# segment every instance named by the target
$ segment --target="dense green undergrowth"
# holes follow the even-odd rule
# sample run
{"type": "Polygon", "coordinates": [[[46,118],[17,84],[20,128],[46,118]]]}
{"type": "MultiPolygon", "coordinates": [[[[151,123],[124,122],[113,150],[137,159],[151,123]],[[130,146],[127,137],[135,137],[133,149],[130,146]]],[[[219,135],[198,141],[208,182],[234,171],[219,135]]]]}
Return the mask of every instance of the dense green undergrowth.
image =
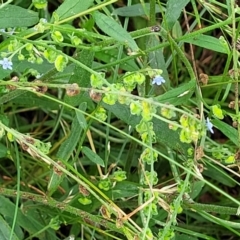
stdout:
{"type": "Polygon", "coordinates": [[[0,4],[0,165],[0,239],[67,239],[102,239],[155,240],[240,239],[239,206],[239,149],[240,145],[239,80],[238,60],[240,47],[238,37],[239,32],[240,10],[236,1],[172,0],[165,1],[145,0],[107,0],[67,0],[61,1],[47,0],[7,0],[0,4]]]}

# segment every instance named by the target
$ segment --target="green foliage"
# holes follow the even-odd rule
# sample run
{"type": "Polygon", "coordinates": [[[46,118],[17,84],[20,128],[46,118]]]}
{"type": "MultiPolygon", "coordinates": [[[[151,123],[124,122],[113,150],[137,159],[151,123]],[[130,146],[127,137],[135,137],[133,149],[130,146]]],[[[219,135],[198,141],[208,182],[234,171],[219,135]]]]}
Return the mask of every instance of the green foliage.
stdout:
{"type": "Polygon", "coordinates": [[[192,0],[144,1],[123,1],[111,0],[105,1],[81,0],[49,1],[43,0],[21,1],[10,1],[1,2],[0,9],[0,168],[1,173],[0,200],[0,239],[99,239],[179,240],[184,239],[239,239],[239,193],[235,190],[239,187],[240,131],[239,98],[239,71],[238,67],[239,49],[239,9],[235,1],[198,1],[192,0]]]}
{"type": "Polygon", "coordinates": [[[21,7],[15,5],[11,5],[9,4],[5,6],[0,8],[0,28],[6,28],[23,27],[27,27],[31,26],[35,24],[39,21],[38,14],[39,13],[29,10],[25,9],[21,7]]]}

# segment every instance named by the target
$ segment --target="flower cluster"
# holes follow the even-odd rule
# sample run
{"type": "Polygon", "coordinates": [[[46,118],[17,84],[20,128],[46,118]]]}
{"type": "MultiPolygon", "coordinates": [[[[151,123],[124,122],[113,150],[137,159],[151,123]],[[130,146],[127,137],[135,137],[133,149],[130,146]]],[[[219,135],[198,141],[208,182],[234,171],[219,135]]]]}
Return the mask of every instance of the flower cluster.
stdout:
{"type": "Polygon", "coordinates": [[[180,117],[180,124],[181,124],[183,128],[181,129],[180,136],[180,141],[183,142],[187,143],[196,142],[199,138],[199,137],[203,135],[204,133],[202,130],[202,125],[195,119],[184,114],[180,117]]]}

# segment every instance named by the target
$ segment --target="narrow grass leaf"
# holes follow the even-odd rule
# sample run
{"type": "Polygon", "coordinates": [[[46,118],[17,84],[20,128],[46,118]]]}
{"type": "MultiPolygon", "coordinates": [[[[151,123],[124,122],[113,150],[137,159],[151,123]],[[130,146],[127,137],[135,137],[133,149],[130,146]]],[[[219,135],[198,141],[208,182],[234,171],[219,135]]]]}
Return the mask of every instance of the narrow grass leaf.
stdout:
{"type": "Polygon", "coordinates": [[[230,231],[234,233],[238,236],[240,236],[240,235],[239,231],[236,231],[232,228],[239,229],[240,229],[240,224],[237,222],[232,221],[228,221],[218,217],[215,217],[215,216],[204,211],[199,211],[199,214],[205,218],[206,219],[214,223],[215,224],[222,226],[223,226],[229,230],[230,231]]]}
{"type": "Polygon", "coordinates": [[[239,145],[238,142],[238,133],[236,129],[229,125],[224,122],[217,119],[214,119],[211,121],[214,126],[215,127],[219,129],[219,131],[220,131],[227,137],[237,146],[239,145]]]}
{"type": "Polygon", "coordinates": [[[155,98],[158,102],[165,103],[173,104],[175,106],[179,105],[189,100],[195,89],[196,84],[196,80],[192,80],[188,82],[177,88],[170,90],[163,94],[155,98]]]}
{"type": "Polygon", "coordinates": [[[191,44],[211,50],[215,52],[219,52],[221,53],[228,54],[227,48],[223,45],[221,40],[217,38],[210,36],[201,34],[201,35],[196,36],[193,38],[183,40],[183,42],[187,43],[191,43],[191,44]]]}
{"type": "Polygon", "coordinates": [[[191,0],[168,0],[167,2],[166,13],[165,17],[166,17],[167,26],[168,30],[171,30],[175,23],[179,17],[183,9],[188,3],[191,0]]]}
{"type": "Polygon", "coordinates": [[[0,9],[0,28],[4,28],[13,27],[11,28],[18,27],[25,27],[32,26],[38,23],[39,19],[38,17],[38,13],[33,11],[22,8],[18,6],[12,5],[8,5],[0,9]]]}
{"type": "MultiPolygon", "coordinates": [[[[80,124],[79,123],[77,116],[75,115],[71,126],[71,130],[67,139],[61,145],[57,153],[56,157],[61,161],[61,160],[68,161],[75,148],[78,143],[82,132],[82,128],[80,124]]],[[[60,174],[52,170],[49,183],[47,188],[48,190],[48,196],[50,196],[56,191],[58,187],[61,183],[65,175],[66,174],[60,174]]]]}
{"type": "Polygon", "coordinates": [[[95,0],[86,0],[82,1],[70,0],[65,0],[59,7],[56,11],[57,14],[59,18],[59,20],[62,20],[80,13],[86,10],[91,6],[94,1],[95,0]]]}
{"type": "Polygon", "coordinates": [[[86,155],[88,159],[94,163],[99,165],[103,167],[105,166],[103,159],[101,158],[89,148],[84,146],[82,149],[82,153],[86,155]]]}
{"type": "Polygon", "coordinates": [[[105,33],[113,38],[118,42],[122,44],[124,44],[131,48],[134,52],[137,52],[139,49],[136,43],[128,32],[119,24],[112,18],[102,13],[98,12],[94,12],[93,16],[96,23],[99,28],[105,33]]]}
{"type": "MultiPolygon", "coordinates": [[[[143,5],[139,3],[140,4],[136,4],[129,6],[127,6],[115,9],[112,14],[127,17],[133,17],[146,15],[145,10],[149,16],[150,8],[150,3],[145,3],[143,9],[143,5]]],[[[155,13],[157,13],[161,12],[158,4],[156,4],[155,9],[155,13]]],[[[165,9],[164,7],[163,10],[165,9]]]]}

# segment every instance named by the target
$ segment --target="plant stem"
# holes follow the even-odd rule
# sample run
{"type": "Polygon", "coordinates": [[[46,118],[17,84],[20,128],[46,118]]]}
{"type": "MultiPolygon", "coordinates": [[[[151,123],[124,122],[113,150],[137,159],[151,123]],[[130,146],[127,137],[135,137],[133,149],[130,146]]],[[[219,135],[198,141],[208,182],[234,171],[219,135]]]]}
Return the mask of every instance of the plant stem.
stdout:
{"type": "Polygon", "coordinates": [[[123,232],[121,228],[117,228],[115,222],[112,220],[107,220],[102,218],[102,217],[95,215],[89,213],[79,209],[71,206],[67,203],[61,202],[59,202],[50,197],[44,196],[39,195],[27,192],[20,191],[18,192],[14,190],[0,187],[0,193],[3,195],[11,197],[16,197],[18,193],[20,197],[20,198],[29,200],[43,204],[53,208],[59,209],[62,211],[67,212],[74,215],[79,217],[82,223],[86,222],[94,227],[98,225],[100,225],[108,229],[111,229],[119,233],[123,234],[123,232]]]}

